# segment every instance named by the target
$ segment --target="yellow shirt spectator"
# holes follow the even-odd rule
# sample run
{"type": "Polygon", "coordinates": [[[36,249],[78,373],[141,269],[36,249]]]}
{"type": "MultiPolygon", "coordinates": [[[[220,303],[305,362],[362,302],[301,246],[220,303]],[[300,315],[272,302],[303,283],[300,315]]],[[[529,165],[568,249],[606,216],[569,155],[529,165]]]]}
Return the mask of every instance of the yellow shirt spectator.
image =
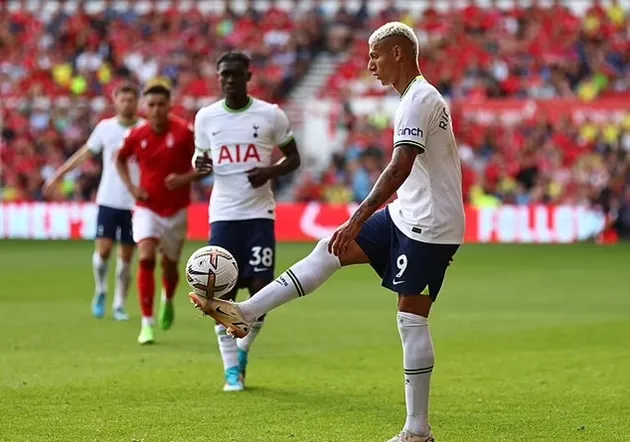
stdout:
{"type": "Polygon", "coordinates": [[[602,130],[602,134],[605,142],[609,144],[613,144],[618,140],[620,133],[620,127],[616,125],[612,124],[607,124],[602,130]]]}
{"type": "Polygon", "coordinates": [[[501,206],[501,201],[496,197],[492,195],[486,194],[481,186],[477,185],[473,185],[470,189],[470,202],[473,207],[478,208],[493,208],[501,206]]]}
{"type": "Polygon", "coordinates": [[[593,142],[597,137],[599,133],[599,127],[593,123],[585,123],[580,129],[580,134],[581,138],[587,142],[593,142]]]}
{"type": "Polygon", "coordinates": [[[72,78],[73,70],[71,65],[66,63],[67,64],[61,64],[55,65],[52,69],[52,76],[56,83],[64,87],[70,87],[71,80],[72,78]]]}
{"type": "Polygon", "coordinates": [[[340,185],[334,186],[329,186],[324,189],[324,197],[327,203],[334,204],[346,204],[352,202],[352,193],[349,189],[344,186],[340,185]]]}
{"type": "Polygon", "coordinates": [[[625,21],[625,12],[623,8],[620,4],[616,4],[608,7],[607,12],[608,17],[611,22],[615,27],[619,28],[623,26],[625,21]]]}

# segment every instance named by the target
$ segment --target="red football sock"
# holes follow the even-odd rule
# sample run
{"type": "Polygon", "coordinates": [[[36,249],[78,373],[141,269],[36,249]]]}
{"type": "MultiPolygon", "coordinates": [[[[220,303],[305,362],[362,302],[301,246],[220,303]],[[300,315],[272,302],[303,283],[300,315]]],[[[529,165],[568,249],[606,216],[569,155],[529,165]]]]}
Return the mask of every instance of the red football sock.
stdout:
{"type": "Polygon", "coordinates": [[[138,286],[138,290],[141,309],[143,317],[153,317],[153,308],[155,289],[154,273],[155,265],[155,261],[145,259],[139,261],[138,286]]]}
{"type": "Polygon", "coordinates": [[[162,278],[162,284],[164,289],[166,300],[172,300],[175,294],[176,289],[179,279],[179,275],[177,271],[167,274],[163,273],[162,278]]]}

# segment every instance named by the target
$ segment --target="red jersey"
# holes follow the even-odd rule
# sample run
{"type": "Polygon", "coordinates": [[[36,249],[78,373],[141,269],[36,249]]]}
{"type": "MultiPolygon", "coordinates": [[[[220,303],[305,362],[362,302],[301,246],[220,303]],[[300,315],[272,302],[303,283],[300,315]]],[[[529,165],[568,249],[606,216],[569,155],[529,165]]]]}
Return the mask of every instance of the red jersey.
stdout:
{"type": "Polygon", "coordinates": [[[173,190],[166,189],[165,180],[170,174],[185,174],[192,171],[192,159],[195,151],[193,130],[192,125],[177,117],[169,117],[169,125],[167,131],[162,134],[155,133],[148,122],[133,129],[128,133],[118,154],[120,158],[127,159],[133,156],[138,164],[140,172],[140,187],[146,190],[148,197],[145,201],[137,200],[136,204],[149,209],[161,216],[171,216],[190,204],[190,183],[173,190]]]}

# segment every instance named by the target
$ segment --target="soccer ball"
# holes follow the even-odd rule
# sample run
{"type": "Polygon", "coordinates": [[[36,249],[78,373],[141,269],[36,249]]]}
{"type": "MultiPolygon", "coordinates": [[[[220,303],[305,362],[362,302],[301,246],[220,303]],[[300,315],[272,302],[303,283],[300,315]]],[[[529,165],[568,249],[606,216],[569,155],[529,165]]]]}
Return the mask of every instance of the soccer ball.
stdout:
{"type": "Polygon", "coordinates": [[[186,266],[186,275],[187,281],[192,290],[200,296],[208,298],[220,297],[230,292],[235,286],[237,282],[239,272],[237,262],[230,252],[223,248],[218,246],[205,246],[195,251],[188,260],[186,266]]]}

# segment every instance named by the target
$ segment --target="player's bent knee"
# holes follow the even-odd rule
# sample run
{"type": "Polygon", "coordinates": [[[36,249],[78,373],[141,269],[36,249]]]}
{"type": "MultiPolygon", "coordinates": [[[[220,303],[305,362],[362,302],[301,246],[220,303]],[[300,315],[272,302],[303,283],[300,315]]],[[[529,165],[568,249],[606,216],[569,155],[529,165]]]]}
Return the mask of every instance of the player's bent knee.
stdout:
{"type": "Polygon", "coordinates": [[[399,294],[398,301],[398,311],[414,314],[427,318],[429,317],[430,312],[433,302],[430,296],[418,294],[399,294]]]}
{"type": "Polygon", "coordinates": [[[177,261],[174,261],[163,255],[161,258],[160,264],[163,272],[170,275],[173,275],[178,273],[178,265],[177,261]]]}
{"type": "Polygon", "coordinates": [[[128,264],[130,263],[132,259],[135,246],[133,245],[121,245],[119,249],[119,256],[120,258],[124,263],[128,264]]]}
{"type": "Polygon", "coordinates": [[[360,264],[366,264],[370,263],[370,259],[356,241],[352,241],[349,245],[345,252],[339,257],[341,265],[346,266],[360,264]]]}
{"type": "Polygon", "coordinates": [[[98,253],[103,260],[108,260],[111,253],[113,246],[113,241],[109,239],[103,238],[98,238],[96,241],[96,249],[98,253]]]}
{"type": "Polygon", "coordinates": [[[152,238],[147,238],[139,241],[138,246],[138,254],[140,260],[147,259],[155,260],[155,258],[157,251],[157,240],[152,238]]]}

